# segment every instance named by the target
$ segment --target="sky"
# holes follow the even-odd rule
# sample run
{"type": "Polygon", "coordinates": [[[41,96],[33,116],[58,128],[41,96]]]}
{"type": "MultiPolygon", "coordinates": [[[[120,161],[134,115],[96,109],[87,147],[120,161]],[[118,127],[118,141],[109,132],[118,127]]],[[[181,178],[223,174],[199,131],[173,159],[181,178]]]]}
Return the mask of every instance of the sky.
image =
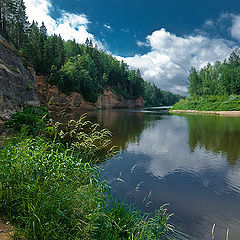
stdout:
{"type": "Polygon", "coordinates": [[[139,68],[144,79],[154,84],[163,89],[182,94],[187,93],[187,84],[189,69],[194,65],[198,70],[209,62],[213,63],[218,60],[222,61],[229,56],[236,47],[240,47],[240,0],[67,0],[24,0],[28,17],[30,21],[34,20],[41,24],[42,20],[47,27],[49,34],[60,34],[65,40],[74,39],[80,43],[84,43],[87,38],[91,39],[100,48],[114,55],[117,59],[122,60],[128,64],[131,70],[139,68]]]}

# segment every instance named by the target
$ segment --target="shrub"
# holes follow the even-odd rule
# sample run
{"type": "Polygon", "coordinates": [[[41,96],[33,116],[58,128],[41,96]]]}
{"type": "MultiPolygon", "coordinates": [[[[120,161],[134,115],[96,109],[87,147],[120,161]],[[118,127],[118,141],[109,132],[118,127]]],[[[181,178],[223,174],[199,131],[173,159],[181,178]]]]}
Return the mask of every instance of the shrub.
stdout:
{"type": "Polygon", "coordinates": [[[26,131],[30,134],[35,134],[36,136],[39,132],[39,131],[44,129],[48,119],[49,121],[49,111],[44,107],[38,107],[36,108],[30,107],[26,108],[21,112],[18,112],[12,115],[10,120],[6,122],[7,126],[14,129],[15,131],[19,131],[24,127],[26,131]]]}

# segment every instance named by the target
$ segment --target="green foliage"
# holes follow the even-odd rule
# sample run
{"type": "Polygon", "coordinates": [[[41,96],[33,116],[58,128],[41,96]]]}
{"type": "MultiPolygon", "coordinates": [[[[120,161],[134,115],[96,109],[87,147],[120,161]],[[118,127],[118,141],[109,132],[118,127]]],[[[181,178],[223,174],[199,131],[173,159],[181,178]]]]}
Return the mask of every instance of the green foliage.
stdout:
{"type": "Polygon", "coordinates": [[[63,146],[69,147],[76,150],[80,153],[84,153],[89,160],[87,161],[90,162],[94,159],[94,163],[98,162],[102,162],[102,161],[114,156],[117,152],[115,147],[111,145],[111,141],[112,133],[107,129],[101,129],[100,125],[86,120],[86,113],[80,117],[79,121],[71,120],[66,124],[64,124],[57,122],[54,123],[50,120],[45,131],[48,137],[50,137],[55,140],[56,139],[65,145],[63,146]]]}
{"type": "Polygon", "coordinates": [[[14,129],[15,131],[19,131],[23,128],[30,134],[37,134],[46,127],[47,120],[49,120],[49,111],[44,107],[35,107],[37,108],[31,107],[26,107],[22,112],[18,112],[12,115],[10,120],[6,122],[7,126],[14,129]]]}
{"type": "Polygon", "coordinates": [[[218,61],[214,64],[209,64],[203,68],[198,72],[195,67],[192,67],[190,71],[188,86],[188,89],[191,96],[219,95],[219,96],[236,94],[240,94],[240,51],[237,47],[232,53],[229,58],[222,63],[218,61]]]}
{"type": "Polygon", "coordinates": [[[92,102],[96,102],[100,89],[98,86],[98,82],[96,78],[97,74],[95,65],[93,61],[87,53],[86,55],[79,55],[75,57],[70,58],[61,68],[59,72],[58,80],[57,84],[61,88],[63,92],[68,93],[75,91],[80,92],[86,100],[92,102]]]}
{"type": "Polygon", "coordinates": [[[210,63],[199,71],[197,71],[195,67],[191,67],[189,76],[188,89],[191,97],[181,101],[174,105],[173,109],[178,110],[222,111],[240,111],[240,56],[240,51],[237,47],[231,54],[229,58],[222,63],[218,61],[214,64],[210,64],[210,63]]]}
{"type": "Polygon", "coordinates": [[[51,84],[56,84],[60,87],[62,91],[68,94],[74,91],[80,92],[87,101],[96,102],[98,95],[103,92],[104,88],[110,88],[120,96],[126,99],[138,99],[143,93],[143,80],[140,74],[140,71],[133,70],[129,71],[128,66],[124,63],[118,61],[110,55],[100,51],[95,48],[87,46],[82,46],[83,51],[76,51],[76,46],[74,42],[68,41],[67,48],[68,54],[70,58],[66,59],[65,63],[58,72],[57,67],[52,68],[49,80],[51,84]],[[80,54],[73,56],[71,54],[81,52],[80,54]]]}
{"type": "Polygon", "coordinates": [[[27,38],[27,35],[26,30],[28,27],[27,17],[26,14],[24,2],[23,0],[3,0],[1,1],[0,2],[0,34],[2,34],[6,39],[11,41],[15,46],[18,49],[20,49],[22,45],[23,45],[27,38]]]}
{"type": "Polygon", "coordinates": [[[174,104],[179,101],[179,100],[184,98],[183,96],[176,94],[174,94],[168,91],[164,91],[153,85],[145,81],[144,84],[144,94],[143,96],[145,103],[146,106],[158,106],[162,105],[166,106],[170,106],[174,104]]]}
{"type": "MultiPolygon", "coordinates": [[[[48,239],[104,239],[108,240],[117,239],[179,239],[171,225],[167,224],[171,215],[167,213],[165,208],[161,208],[154,216],[147,215],[116,202],[111,204],[111,197],[109,194],[109,188],[104,182],[100,180],[101,175],[98,168],[88,163],[89,159],[88,153],[74,149],[74,146],[67,148],[59,142],[39,137],[32,138],[20,135],[5,142],[4,146],[0,149],[0,213],[9,218],[18,228],[23,238],[28,239],[37,239],[41,240],[48,239]]],[[[89,162],[95,163],[94,158],[89,162]]],[[[86,140],[85,144],[88,145],[88,141],[86,140]]],[[[91,140],[89,145],[92,145],[91,140]]]]}
{"type": "Polygon", "coordinates": [[[182,100],[177,103],[173,106],[172,110],[188,110],[209,111],[240,111],[240,97],[239,95],[221,96],[217,96],[211,95],[213,96],[193,97],[189,97],[184,100],[182,100]]]}
{"type": "Polygon", "coordinates": [[[146,239],[150,240],[159,239],[170,239],[170,237],[174,231],[172,226],[168,222],[172,214],[168,214],[167,210],[164,206],[157,210],[153,216],[150,216],[150,214],[144,214],[134,208],[128,207],[123,203],[118,203],[116,200],[112,207],[107,206],[105,209],[106,213],[103,225],[102,222],[97,222],[97,227],[95,233],[96,239],[104,240],[107,239],[146,239]]]}
{"type": "Polygon", "coordinates": [[[71,150],[65,150],[62,145],[38,138],[35,139],[25,138],[18,138],[6,143],[0,153],[0,187],[1,191],[0,198],[0,205],[1,213],[7,216],[21,228],[26,239],[90,239],[94,228],[94,220],[100,216],[101,205],[104,198],[103,193],[107,190],[102,183],[100,185],[97,175],[97,169],[84,162],[85,156],[81,154],[81,158],[76,158],[71,150]]]}
{"type": "Polygon", "coordinates": [[[23,0],[4,0],[0,2],[0,33],[17,48],[19,54],[22,58],[26,66],[29,65],[34,68],[37,74],[44,74],[49,76],[49,83],[58,85],[64,93],[69,94],[74,91],[81,93],[85,100],[95,103],[98,97],[105,88],[110,89],[122,98],[134,100],[142,96],[146,102],[147,106],[171,105],[180,99],[180,95],[175,95],[167,91],[163,91],[155,86],[144,81],[139,70],[129,70],[128,64],[119,61],[109,54],[105,53],[92,43],[92,40],[86,39],[86,44],[79,44],[74,40],[64,41],[60,35],[47,35],[47,29],[43,22],[40,27],[37,22],[28,23],[26,16],[24,2],[23,0]]]}

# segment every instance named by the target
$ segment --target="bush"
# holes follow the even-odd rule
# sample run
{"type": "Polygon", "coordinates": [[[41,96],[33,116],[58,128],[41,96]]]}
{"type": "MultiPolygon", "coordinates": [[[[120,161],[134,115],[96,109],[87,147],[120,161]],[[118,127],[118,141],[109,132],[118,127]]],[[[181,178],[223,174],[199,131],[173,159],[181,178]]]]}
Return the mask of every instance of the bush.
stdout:
{"type": "Polygon", "coordinates": [[[19,131],[24,127],[26,131],[30,134],[35,134],[36,136],[39,132],[39,131],[44,129],[48,119],[49,121],[49,111],[44,107],[38,107],[36,108],[30,107],[26,108],[21,112],[18,112],[12,115],[10,120],[6,122],[7,126],[14,129],[15,131],[19,131]]]}

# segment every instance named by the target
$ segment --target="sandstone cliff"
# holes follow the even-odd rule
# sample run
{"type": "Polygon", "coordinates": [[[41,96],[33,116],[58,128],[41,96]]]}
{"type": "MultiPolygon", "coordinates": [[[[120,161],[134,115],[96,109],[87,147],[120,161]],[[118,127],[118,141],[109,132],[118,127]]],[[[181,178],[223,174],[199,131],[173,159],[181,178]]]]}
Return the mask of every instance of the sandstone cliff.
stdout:
{"type": "Polygon", "coordinates": [[[82,95],[76,92],[71,93],[69,96],[61,92],[57,86],[48,84],[47,79],[46,81],[46,76],[35,76],[36,86],[37,87],[41,105],[47,106],[50,110],[54,111],[58,111],[63,109],[67,109],[73,111],[78,111],[91,110],[102,109],[121,108],[140,107],[144,106],[144,101],[142,97],[136,100],[126,100],[120,97],[119,97],[110,90],[104,90],[103,94],[99,96],[97,101],[95,104],[87,102],[83,99],[82,95]]]}
{"type": "Polygon", "coordinates": [[[0,120],[4,120],[9,119],[11,114],[22,109],[25,106],[39,106],[39,100],[37,92],[34,85],[34,78],[32,74],[24,67],[22,62],[20,58],[15,55],[11,48],[0,35],[0,120]]]}
{"type": "Polygon", "coordinates": [[[48,107],[52,111],[57,111],[65,109],[73,111],[86,111],[100,109],[118,108],[141,107],[145,104],[142,97],[136,100],[126,100],[118,96],[110,90],[104,90],[103,94],[99,96],[97,101],[95,104],[85,101],[80,93],[74,92],[69,96],[61,92],[57,86],[48,84],[45,76],[37,76],[24,67],[22,60],[14,53],[14,48],[10,45],[0,36],[0,121],[9,119],[12,113],[22,110],[23,107],[28,106],[36,106],[43,105],[48,107]]]}
{"type": "Polygon", "coordinates": [[[104,90],[104,93],[98,97],[98,99],[95,105],[96,105],[96,107],[100,109],[109,108],[128,108],[139,107],[143,107],[144,105],[144,101],[142,97],[136,100],[127,100],[117,96],[117,95],[110,90],[104,90]]]}
{"type": "Polygon", "coordinates": [[[67,109],[72,111],[95,110],[96,110],[96,108],[94,104],[84,101],[83,97],[79,93],[75,92],[71,93],[69,96],[61,92],[59,88],[55,85],[51,85],[47,82],[46,77],[47,76],[35,76],[35,82],[38,92],[38,94],[40,98],[40,104],[45,106],[49,108],[49,110],[54,111],[58,111],[63,109],[67,109]]]}

